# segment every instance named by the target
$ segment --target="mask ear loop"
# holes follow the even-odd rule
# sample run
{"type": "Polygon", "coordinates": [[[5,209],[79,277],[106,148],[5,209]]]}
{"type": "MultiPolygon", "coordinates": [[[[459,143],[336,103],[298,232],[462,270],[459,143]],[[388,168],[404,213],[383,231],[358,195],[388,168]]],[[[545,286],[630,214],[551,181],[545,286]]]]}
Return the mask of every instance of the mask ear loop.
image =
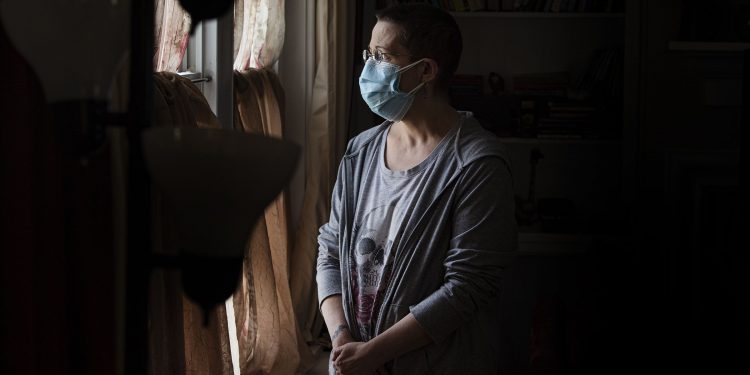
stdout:
{"type": "Polygon", "coordinates": [[[397,73],[400,73],[413,67],[422,62],[423,62],[424,58],[423,58],[405,66],[397,70],[397,73]]]}
{"type": "MultiPolygon", "coordinates": [[[[411,68],[424,61],[424,58],[422,58],[397,70],[397,73],[402,73],[402,72],[411,68]]],[[[408,95],[412,95],[418,91],[420,89],[426,84],[426,82],[422,82],[413,89],[408,92],[408,95]]]]}
{"type": "Polygon", "coordinates": [[[408,95],[412,95],[418,91],[420,89],[426,84],[426,82],[422,82],[413,89],[408,92],[408,95]]]}

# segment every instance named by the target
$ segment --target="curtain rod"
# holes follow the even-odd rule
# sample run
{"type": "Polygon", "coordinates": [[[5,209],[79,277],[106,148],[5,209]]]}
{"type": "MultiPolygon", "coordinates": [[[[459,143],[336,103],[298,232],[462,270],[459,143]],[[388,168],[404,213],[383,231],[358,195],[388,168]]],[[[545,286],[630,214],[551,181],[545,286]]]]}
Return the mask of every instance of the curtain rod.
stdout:
{"type": "Polygon", "coordinates": [[[204,76],[203,73],[199,72],[178,72],[179,75],[186,78],[190,79],[192,83],[207,82],[213,81],[211,76],[204,76]]]}

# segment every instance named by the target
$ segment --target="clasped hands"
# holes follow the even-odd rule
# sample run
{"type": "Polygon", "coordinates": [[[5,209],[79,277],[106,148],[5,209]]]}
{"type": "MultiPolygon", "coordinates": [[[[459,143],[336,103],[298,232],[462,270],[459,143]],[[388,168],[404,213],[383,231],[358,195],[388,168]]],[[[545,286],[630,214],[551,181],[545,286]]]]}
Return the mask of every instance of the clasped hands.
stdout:
{"type": "Polygon", "coordinates": [[[336,371],[336,375],[372,375],[370,374],[384,375],[388,374],[383,365],[381,357],[373,347],[368,343],[354,341],[348,332],[343,332],[333,341],[332,357],[333,367],[336,371]]]}

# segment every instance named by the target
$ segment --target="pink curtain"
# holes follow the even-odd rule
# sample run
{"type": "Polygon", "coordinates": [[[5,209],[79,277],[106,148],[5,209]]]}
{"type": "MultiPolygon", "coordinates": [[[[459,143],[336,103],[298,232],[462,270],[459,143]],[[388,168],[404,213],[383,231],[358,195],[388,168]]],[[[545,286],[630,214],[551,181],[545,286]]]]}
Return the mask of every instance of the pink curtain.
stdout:
{"type": "Polygon", "coordinates": [[[284,0],[235,0],[234,27],[234,50],[235,56],[234,69],[241,71],[251,68],[260,68],[271,67],[277,60],[281,52],[284,41],[285,20],[284,15],[284,0]]]}
{"type": "Polygon", "coordinates": [[[191,20],[189,15],[180,5],[178,0],[156,0],[155,5],[155,38],[154,71],[161,72],[161,71],[176,72],[182,61],[188,43],[191,20]]]}

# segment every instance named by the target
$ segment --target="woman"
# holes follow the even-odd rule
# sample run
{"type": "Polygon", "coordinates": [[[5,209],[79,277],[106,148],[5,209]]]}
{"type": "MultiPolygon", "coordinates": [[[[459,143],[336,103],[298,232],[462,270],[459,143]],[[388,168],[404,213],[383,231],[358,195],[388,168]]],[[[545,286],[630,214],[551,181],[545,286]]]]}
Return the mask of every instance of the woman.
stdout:
{"type": "Polygon", "coordinates": [[[463,42],[454,19],[447,13],[430,5],[410,4],[388,8],[378,14],[368,49],[363,52],[366,63],[359,80],[362,97],[374,112],[387,120],[352,139],[342,160],[335,185],[329,222],[320,228],[317,276],[320,307],[333,342],[329,371],[345,375],[381,373],[402,374],[496,374],[498,353],[497,304],[503,271],[509,263],[516,240],[512,180],[503,149],[495,137],[482,129],[470,113],[459,112],[448,103],[447,84],[458,65],[463,42]]]}

